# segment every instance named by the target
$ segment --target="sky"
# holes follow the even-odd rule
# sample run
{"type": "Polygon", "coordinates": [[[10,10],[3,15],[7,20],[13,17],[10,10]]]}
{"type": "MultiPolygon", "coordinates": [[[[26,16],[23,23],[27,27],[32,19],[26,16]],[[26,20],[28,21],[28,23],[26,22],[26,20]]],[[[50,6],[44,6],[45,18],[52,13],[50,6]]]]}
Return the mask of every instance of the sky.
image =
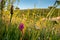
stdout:
{"type": "Polygon", "coordinates": [[[17,6],[21,9],[29,9],[27,8],[31,9],[34,8],[34,3],[36,6],[36,8],[48,8],[48,6],[53,6],[53,5],[56,0],[20,0],[20,1],[17,5],[17,1],[15,4],[15,8],[17,6]]]}

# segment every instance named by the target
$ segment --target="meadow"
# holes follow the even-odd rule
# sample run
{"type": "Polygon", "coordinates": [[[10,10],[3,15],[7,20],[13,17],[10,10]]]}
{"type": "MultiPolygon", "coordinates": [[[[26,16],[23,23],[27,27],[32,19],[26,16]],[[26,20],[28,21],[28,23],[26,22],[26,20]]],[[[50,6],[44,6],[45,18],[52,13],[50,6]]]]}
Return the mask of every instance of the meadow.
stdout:
{"type": "MultiPolygon", "coordinates": [[[[2,21],[0,16],[0,40],[60,40],[60,20],[52,21],[48,19],[48,18],[44,20],[43,18],[46,18],[47,14],[48,13],[44,14],[40,13],[39,14],[40,10],[38,11],[35,9],[32,10],[32,11],[29,9],[25,11],[26,10],[20,10],[16,9],[16,11],[15,9],[13,13],[15,14],[13,14],[11,22],[10,21],[10,15],[11,17],[9,9],[8,11],[4,11],[3,9],[3,12],[2,21]],[[24,23],[22,24],[23,26],[22,25],[23,29],[21,31],[20,24],[20,23],[24,23]]],[[[56,14],[53,14],[51,18],[56,16],[56,14]]],[[[59,16],[60,16],[60,15],[59,14],[59,16]]]]}

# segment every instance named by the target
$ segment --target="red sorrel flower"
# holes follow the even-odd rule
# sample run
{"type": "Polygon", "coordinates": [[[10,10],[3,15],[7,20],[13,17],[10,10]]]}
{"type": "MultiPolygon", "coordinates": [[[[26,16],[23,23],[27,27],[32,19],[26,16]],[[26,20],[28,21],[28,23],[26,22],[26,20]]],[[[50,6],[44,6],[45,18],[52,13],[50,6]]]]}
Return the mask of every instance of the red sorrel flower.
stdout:
{"type": "Polygon", "coordinates": [[[24,24],[22,23],[19,24],[19,28],[22,32],[24,28],[24,24]]]}

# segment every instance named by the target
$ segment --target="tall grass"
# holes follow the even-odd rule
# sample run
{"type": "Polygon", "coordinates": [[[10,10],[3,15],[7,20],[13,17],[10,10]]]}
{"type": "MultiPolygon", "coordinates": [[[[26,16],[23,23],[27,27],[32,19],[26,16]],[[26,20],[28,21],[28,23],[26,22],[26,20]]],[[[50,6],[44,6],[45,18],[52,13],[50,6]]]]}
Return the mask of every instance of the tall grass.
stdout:
{"type": "MultiPolygon", "coordinates": [[[[33,22],[30,21],[30,18],[27,19],[26,22],[23,22],[25,26],[24,27],[26,27],[25,31],[24,31],[24,34],[22,34],[21,30],[19,30],[19,24],[17,23],[17,24],[9,24],[8,26],[5,23],[0,21],[0,40],[21,40],[22,39],[22,40],[60,40],[60,31],[59,30],[60,30],[59,26],[60,27],[60,23],[56,23],[56,21],[51,21],[47,19],[48,20],[42,21],[40,20],[41,18],[39,19],[39,18],[37,18],[38,20],[35,19],[34,17],[36,17],[36,15],[34,17],[31,15],[31,16],[29,16],[29,17],[31,17],[31,16],[34,18],[32,20],[33,20],[33,22]],[[38,28],[37,25],[35,25],[36,24],[35,22],[39,21],[39,24],[40,24],[38,28]],[[58,28],[57,28],[58,25],[58,28]]],[[[26,15],[28,17],[29,14],[28,15],[26,15]]]]}

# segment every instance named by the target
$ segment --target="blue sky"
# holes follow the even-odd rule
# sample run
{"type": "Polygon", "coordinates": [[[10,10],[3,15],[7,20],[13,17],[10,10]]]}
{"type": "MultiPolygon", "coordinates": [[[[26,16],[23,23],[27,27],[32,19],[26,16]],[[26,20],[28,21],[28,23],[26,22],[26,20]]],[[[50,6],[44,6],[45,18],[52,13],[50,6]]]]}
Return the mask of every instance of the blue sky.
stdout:
{"type": "Polygon", "coordinates": [[[30,8],[30,9],[34,8],[34,4],[36,4],[36,8],[48,8],[48,6],[52,6],[54,4],[55,0],[20,0],[19,4],[16,4],[15,2],[15,6],[17,6],[21,9],[26,9],[30,8]]]}

